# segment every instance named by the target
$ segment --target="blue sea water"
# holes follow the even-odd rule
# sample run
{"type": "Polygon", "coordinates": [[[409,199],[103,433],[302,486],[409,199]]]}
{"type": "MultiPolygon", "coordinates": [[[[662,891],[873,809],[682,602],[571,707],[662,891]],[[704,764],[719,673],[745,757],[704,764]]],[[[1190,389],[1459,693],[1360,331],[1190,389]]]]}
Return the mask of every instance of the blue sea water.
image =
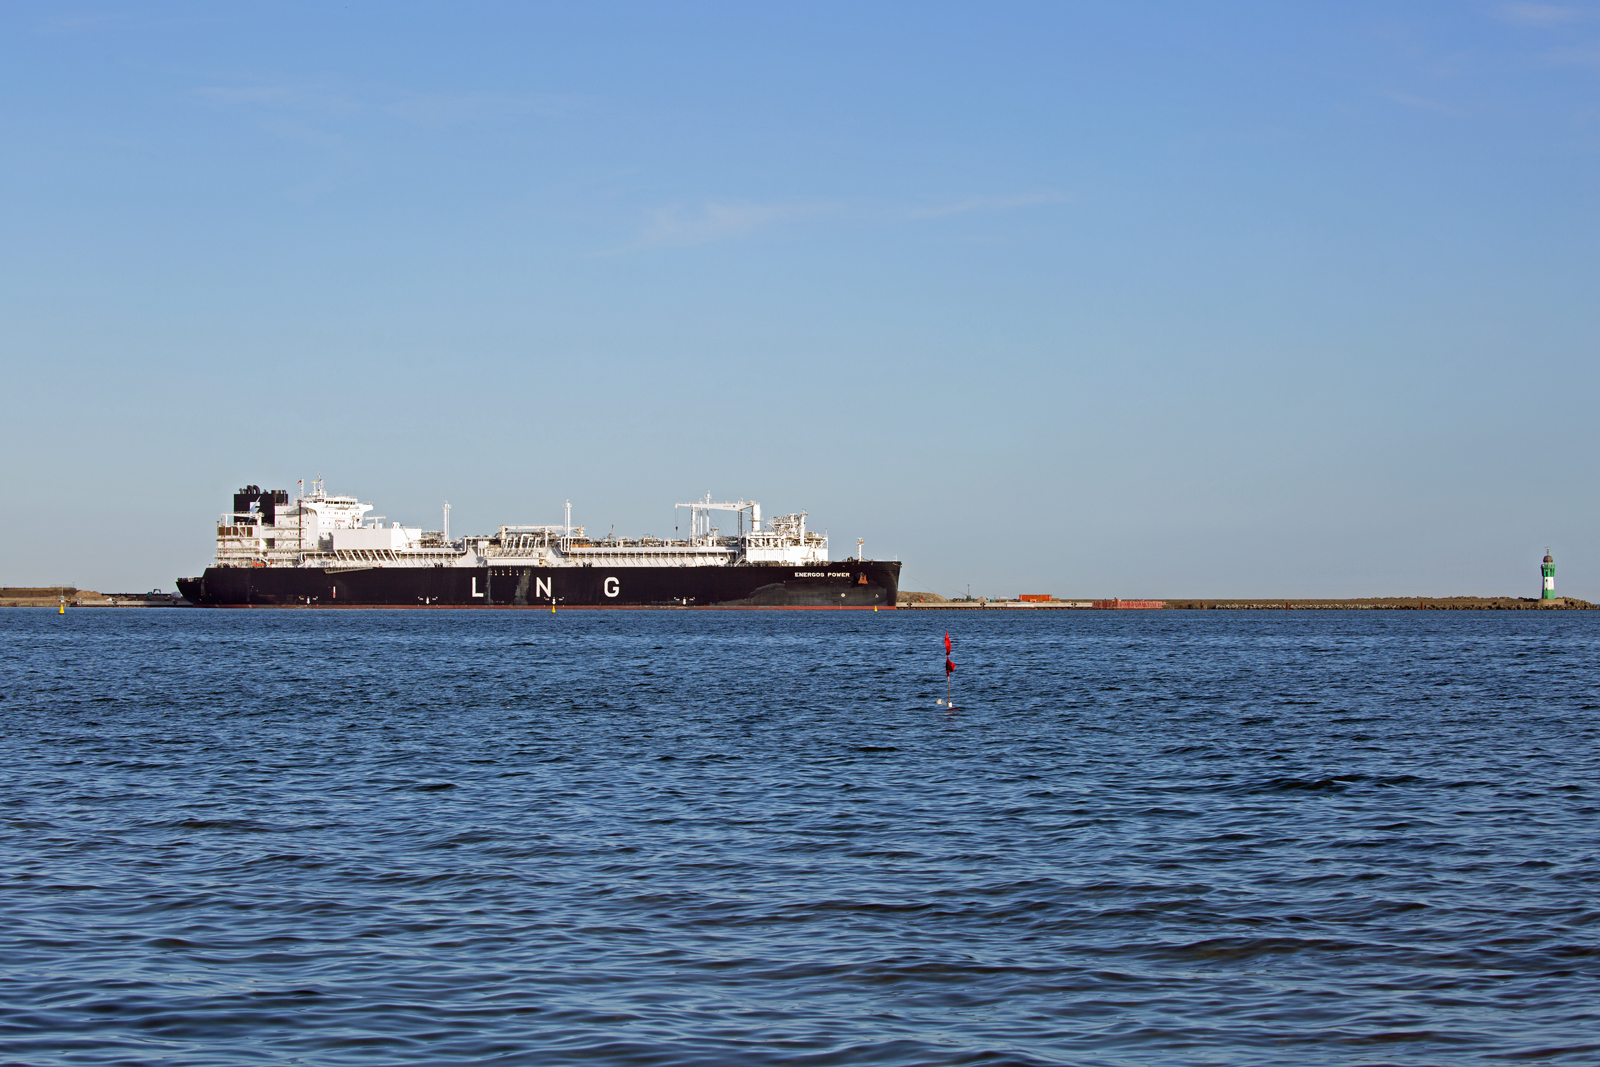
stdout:
{"type": "Polygon", "coordinates": [[[348,612],[17,609],[0,615],[0,1062],[19,1064],[1404,1064],[1600,1063],[1600,612],[348,612]],[[954,640],[956,710],[941,708],[945,628],[954,640]]]}

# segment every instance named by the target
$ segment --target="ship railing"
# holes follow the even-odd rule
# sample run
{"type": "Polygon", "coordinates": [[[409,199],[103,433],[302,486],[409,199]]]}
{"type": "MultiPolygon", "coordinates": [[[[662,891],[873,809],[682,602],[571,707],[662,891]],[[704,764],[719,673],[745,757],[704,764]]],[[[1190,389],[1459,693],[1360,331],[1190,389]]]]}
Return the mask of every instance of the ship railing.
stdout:
{"type": "Polygon", "coordinates": [[[737,547],[728,545],[657,545],[653,546],[637,545],[590,545],[570,547],[562,554],[578,558],[609,558],[617,556],[631,556],[644,555],[662,557],[712,556],[726,556],[736,553],[737,547]]]}
{"type": "Polygon", "coordinates": [[[459,559],[463,552],[446,545],[437,548],[429,546],[399,551],[384,549],[328,549],[302,553],[292,551],[288,553],[311,565],[346,563],[432,563],[459,559]]]}

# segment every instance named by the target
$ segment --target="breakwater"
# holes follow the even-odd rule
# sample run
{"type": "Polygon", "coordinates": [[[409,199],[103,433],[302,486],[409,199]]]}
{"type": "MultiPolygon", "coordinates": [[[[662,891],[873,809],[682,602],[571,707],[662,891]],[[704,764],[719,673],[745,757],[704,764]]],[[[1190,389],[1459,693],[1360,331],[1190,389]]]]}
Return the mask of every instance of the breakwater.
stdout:
{"type": "Polygon", "coordinates": [[[1165,607],[1171,609],[1214,610],[1555,610],[1593,609],[1596,604],[1576,598],[1557,598],[1552,600],[1508,597],[1462,597],[1398,597],[1262,600],[1193,600],[1177,599],[1165,601],[1165,607]]]}
{"type": "Polygon", "coordinates": [[[1158,600],[1080,599],[1065,598],[1044,600],[1033,598],[1010,600],[983,598],[948,600],[927,593],[901,592],[897,606],[904,609],[1088,610],[1410,610],[1583,610],[1596,608],[1596,604],[1577,598],[1565,597],[1549,600],[1509,597],[1401,597],[1282,599],[1173,599],[1158,600]]]}

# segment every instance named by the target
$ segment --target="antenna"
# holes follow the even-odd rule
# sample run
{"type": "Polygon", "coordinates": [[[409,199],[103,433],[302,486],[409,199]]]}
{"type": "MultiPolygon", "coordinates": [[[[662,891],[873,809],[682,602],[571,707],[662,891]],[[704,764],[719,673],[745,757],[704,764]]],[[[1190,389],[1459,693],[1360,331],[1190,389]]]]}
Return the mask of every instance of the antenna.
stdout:
{"type": "Polygon", "coordinates": [[[443,517],[442,540],[447,542],[450,540],[449,533],[449,522],[451,506],[447,501],[443,505],[443,517]]]}

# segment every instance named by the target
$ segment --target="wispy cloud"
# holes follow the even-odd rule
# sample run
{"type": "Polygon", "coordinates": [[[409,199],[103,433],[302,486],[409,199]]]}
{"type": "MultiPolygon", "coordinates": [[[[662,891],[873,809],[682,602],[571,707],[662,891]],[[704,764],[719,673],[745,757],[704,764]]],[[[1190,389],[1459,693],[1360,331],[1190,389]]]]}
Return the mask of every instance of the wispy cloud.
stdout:
{"type": "Polygon", "coordinates": [[[796,201],[760,202],[745,200],[707,201],[694,208],[676,205],[655,210],[643,232],[634,241],[603,254],[615,255],[661,247],[688,247],[744,238],[756,232],[799,220],[828,218],[869,225],[902,224],[971,214],[1008,211],[1063,202],[1071,198],[1063,192],[1049,190],[1007,195],[976,195],[929,205],[912,206],[847,204],[839,201],[796,201]]]}
{"type": "MultiPolygon", "coordinates": [[[[1537,29],[1552,30],[1594,22],[1598,19],[1595,11],[1582,8],[1528,2],[1503,4],[1495,13],[1504,21],[1537,29]]],[[[1552,67],[1571,66],[1600,67],[1600,45],[1574,43],[1577,34],[1570,32],[1560,35],[1569,44],[1538,54],[1536,61],[1552,67]]]]}
{"type": "Polygon", "coordinates": [[[132,21],[124,14],[82,14],[66,16],[49,20],[39,27],[40,32],[49,34],[89,33],[127,25],[132,21]]]}
{"type": "Polygon", "coordinates": [[[203,87],[195,91],[201,98],[219,107],[249,107],[281,112],[350,113],[362,110],[362,101],[352,94],[313,83],[265,84],[203,87]]]}
{"type": "Polygon", "coordinates": [[[1504,3],[1496,11],[1496,16],[1504,21],[1521,25],[1543,28],[1553,27],[1580,21],[1584,18],[1584,12],[1574,8],[1532,2],[1504,3]]]}
{"type": "Polygon", "coordinates": [[[265,119],[262,124],[265,129],[283,139],[325,149],[345,150],[349,147],[347,138],[340,135],[324,131],[297,119],[273,116],[265,119]]]}
{"type": "Polygon", "coordinates": [[[579,98],[563,95],[538,95],[532,96],[491,93],[463,93],[459,94],[404,94],[384,106],[387,111],[406,121],[425,126],[438,127],[501,117],[529,115],[555,116],[570,112],[577,104],[579,98]]]}
{"type": "Polygon", "coordinates": [[[940,218],[977,212],[997,212],[1064,202],[1069,198],[1066,194],[1055,191],[1040,191],[1021,194],[1000,196],[990,195],[973,196],[943,204],[910,209],[905,214],[907,218],[924,219],[940,218]]]}
{"type": "Polygon", "coordinates": [[[759,230],[802,217],[828,214],[837,210],[835,205],[813,202],[758,203],[747,201],[709,201],[692,210],[676,205],[655,211],[650,223],[638,239],[619,251],[629,251],[655,247],[684,247],[743,237],[759,230]]]}
{"type": "Polygon", "coordinates": [[[144,30],[181,25],[193,26],[205,16],[183,17],[169,14],[156,18],[142,12],[113,10],[99,13],[78,13],[51,18],[37,25],[37,32],[43,35],[85,34],[133,30],[144,30]]]}
{"type": "Polygon", "coordinates": [[[418,93],[386,87],[347,88],[316,81],[202,87],[195,91],[201,98],[218,107],[249,108],[267,112],[335,115],[378,110],[415,125],[434,128],[497,118],[528,115],[556,116],[575,109],[578,97],[559,95],[518,95],[487,92],[449,93],[418,93]]]}
{"type": "Polygon", "coordinates": [[[1543,54],[1542,59],[1551,66],[1581,66],[1600,67],[1600,46],[1556,49],[1543,54]]]}

